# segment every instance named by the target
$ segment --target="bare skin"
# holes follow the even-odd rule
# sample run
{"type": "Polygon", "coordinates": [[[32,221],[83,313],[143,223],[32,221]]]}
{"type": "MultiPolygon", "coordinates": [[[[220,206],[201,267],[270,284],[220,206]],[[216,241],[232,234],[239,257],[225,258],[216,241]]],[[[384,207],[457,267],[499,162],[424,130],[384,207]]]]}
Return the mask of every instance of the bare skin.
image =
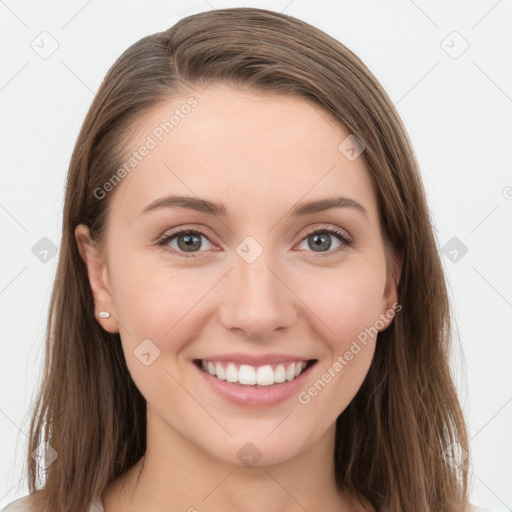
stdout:
{"type": "MultiPolygon", "coordinates": [[[[335,420],[357,393],[369,368],[379,336],[372,335],[333,377],[332,366],[366,328],[377,325],[380,332],[393,321],[389,314],[397,300],[397,286],[387,273],[376,197],[364,158],[348,159],[337,147],[350,134],[322,109],[302,99],[235,90],[223,85],[192,92],[198,104],[113,190],[106,245],[99,251],[90,243],[88,227],[80,224],[75,233],[96,302],[96,312],[109,311],[112,317],[98,319],[105,330],[119,333],[131,377],[147,401],[147,448],[144,458],[108,486],[102,497],[105,512],[220,511],[268,512],[330,510],[345,512],[368,510],[337,489],[334,476],[335,420]],[[305,377],[301,392],[305,392],[331,368],[331,379],[320,392],[307,394],[309,402],[298,401],[298,393],[270,407],[241,406],[229,402],[210,387],[192,361],[234,352],[253,355],[284,353],[317,361],[305,377]],[[223,217],[178,207],[157,209],[140,214],[149,203],[169,194],[203,198],[223,204],[230,216],[223,217]],[[341,195],[362,204],[366,214],[353,207],[335,208],[298,217],[289,215],[297,203],[341,195]],[[201,233],[192,257],[183,256],[185,235],[178,236],[164,246],[156,242],[177,226],[201,233]],[[150,339],[161,353],[149,366],[133,354],[144,339],[150,339]],[[338,228],[354,242],[350,246],[330,233],[316,251],[312,229],[338,228]],[[249,235],[263,252],[250,264],[236,250],[249,235]],[[261,457],[253,467],[245,466],[237,454],[250,441],[261,457]]],[[[138,148],[157,125],[188,99],[185,94],[153,109],[139,122],[133,148],[138,148]]],[[[401,261],[394,265],[399,277],[401,261]]]]}

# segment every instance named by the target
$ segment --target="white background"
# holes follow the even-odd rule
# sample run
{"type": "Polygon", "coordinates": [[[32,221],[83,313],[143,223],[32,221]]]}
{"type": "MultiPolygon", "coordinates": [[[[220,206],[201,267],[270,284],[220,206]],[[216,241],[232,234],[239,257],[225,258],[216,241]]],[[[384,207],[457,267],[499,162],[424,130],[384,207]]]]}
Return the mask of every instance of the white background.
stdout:
{"type": "Polygon", "coordinates": [[[512,171],[510,151],[512,140],[512,0],[451,2],[417,0],[375,1],[322,1],[290,0],[261,2],[193,1],[74,1],[20,2],[0,0],[0,130],[1,152],[0,217],[3,248],[0,269],[1,352],[0,439],[0,507],[27,492],[22,479],[29,417],[41,369],[46,318],[57,256],[44,263],[33,255],[32,248],[42,237],[47,237],[58,247],[60,243],[65,176],[74,144],[86,112],[105,73],[123,51],[141,37],[168,28],[183,16],[215,8],[251,6],[284,12],[320,28],[349,47],[363,60],[389,93],[410,134],[422,171],[440,249],[454,236],[464,243],[469,251],[455,264],[442,254],[461,343],[453,346],[453,370],[467,418],[474,461],[471,502],[497,510],[512,510],[512,326],[512,171]],[[32,48],[45,30],[59,43],[56,51],[44,60],[32,48]],[[459,57],[454,58],[464,47],[464,39],[469,46],[459,57]]]}

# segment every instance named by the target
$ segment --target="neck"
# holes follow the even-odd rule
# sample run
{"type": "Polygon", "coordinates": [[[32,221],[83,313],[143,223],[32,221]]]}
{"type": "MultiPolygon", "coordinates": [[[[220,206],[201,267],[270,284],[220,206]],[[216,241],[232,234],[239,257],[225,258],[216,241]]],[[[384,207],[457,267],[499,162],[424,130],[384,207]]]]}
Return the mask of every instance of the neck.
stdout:
{"type": "Polygon", "coordinates": [[[216,458],[190,442],[153,415],[152,421],[148,423],[146,453],[135,465],[108,486],[102,498],[105,512],[132,512],[138,510],[149,512],[197,512],[218,512],[232,510],[279,512],[303,512],[307,510],[335,510],[341,512],[352,512],[373,510],[368,504],[366,509],[338,490],[334,476],[334,425],[314,444],[294,458],[270,465],[256,465],[251,467],[230,464],[216,458]]]}

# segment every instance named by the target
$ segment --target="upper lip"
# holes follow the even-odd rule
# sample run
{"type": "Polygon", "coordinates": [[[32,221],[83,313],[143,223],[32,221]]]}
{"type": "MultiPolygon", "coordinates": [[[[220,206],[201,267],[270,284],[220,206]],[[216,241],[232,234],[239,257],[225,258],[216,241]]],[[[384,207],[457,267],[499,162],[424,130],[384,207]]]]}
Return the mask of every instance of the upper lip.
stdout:
{"type": "Polygon", "coordinates": [[[302,356],[287,354],[264,354],[260,355],[237,353],[231,353],[229,354],[218,354],[201,358],[199,359],[202,360],[216,362],[223,362],[227,363],[232,362],[242,364],[247,364],[253,366],[260,366],[268,364],[274,364],[292,362],[298,362],[302,361],[307,362],[313,358],[306,358],[302,356]]]}

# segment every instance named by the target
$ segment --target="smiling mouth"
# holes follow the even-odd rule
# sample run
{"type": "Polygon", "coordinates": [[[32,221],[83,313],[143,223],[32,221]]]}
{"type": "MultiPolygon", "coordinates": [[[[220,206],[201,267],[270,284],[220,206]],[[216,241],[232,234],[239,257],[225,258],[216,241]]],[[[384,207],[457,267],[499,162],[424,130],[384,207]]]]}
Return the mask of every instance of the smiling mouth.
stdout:
{"type": "Polygon", "coordinates": [[[317,362],[316,359],[275,364],[270,364],[259,366],[244,364],[221,362],[211,360],[197,359],[193,362],[200,370],[211,375],[219,380],[228,382],[236,385],[247,386],[256,388],[272,386],[294,380],[317,362]]]}

